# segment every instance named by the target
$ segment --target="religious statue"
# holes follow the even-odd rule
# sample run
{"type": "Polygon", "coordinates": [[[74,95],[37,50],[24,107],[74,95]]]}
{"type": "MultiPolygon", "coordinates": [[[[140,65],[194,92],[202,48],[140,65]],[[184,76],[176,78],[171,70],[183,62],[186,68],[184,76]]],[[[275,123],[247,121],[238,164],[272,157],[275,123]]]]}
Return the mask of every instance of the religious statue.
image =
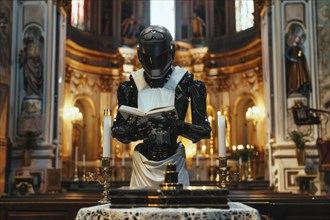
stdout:
{"type": "Polygon", "coordinates": [[[122,37],[130,38],[134,38],[135,37],[136,27],[137,22],[136,21],[133,15],[131,15],[131,16],[123,20],[122,25],[122,37]]]}
{"type": "Polygon", "coordinates": [[[39,98],[40,96],[40,91],[42,86],[43,76],[43,67],[40,55],[40,47],[36,44],[34,43],[33,36],[29,35],[28,35],[26,39],[26,46],[21,51],[19,55],[19,61],[20,67],[23,67],[24,79],[24,87],[26,94],[27,97],[34,97],[39,98]]]}
{"type": "Polygon", "coordinates": [[[205,23],[203,19],[195,12],[193,17],[192,20],[192,30],[193,38],[200,38],[198,39],[204,38],[205,28],[205,23]]]}
{"type": "Polygon", "coordinates": [[[137,22],[133,15],[131,15],[131,16],[123,20],[121,27],[121,31],[123,42],[124,45],[128,45],[132,46],[136,44],[136,28],[137,22]]]}
{"type": "Polygon", "coordinates": [[[304,53],[302,49],[302,39],[299,35],[291,36],[292,40],[292,43],[287,50],[285,55],[286,59],[287,88],[287,92],[288,96],[294,93],[299,93],[305,95],[303,96],[308,96],[311,91],[311,82],[308,68],[306,59],[304,53]]]}
{"type": "Polygon", "coordinates": [[[138,40],[138,58],[143,68],[131,73],[129,80],[122,83],[118,89],[118,104],[119,108],[123,105],[134,107],[146,112],[152,109],[170,106],[174,106],[176,114],[163,111],[158,119],[142,121],[137,117],[129,117],[125,119],[123,115],[119,112],[112,128],[112,135],[120,141],[127,144],[133,141],[143,141],[135,147],[133,154],[133,163],[132,174],[130,184],[131,187],[142,186],[157,186],[164,181],[164,171],[167,163],[176,164],[178,175],[178,182],[185,186],[189,185],[189,177],[186,168],[185,150],[183,144],[176,141],[179,135],[189,139],[194,143],[204,138],[209,138],[210,134],[210,126],[206,116],[206,89],[202,81],[194,80],[193,74],[177,66],[173,66],[175,47],[171,34],[165,27],[153,25],[141,31],[138,40]],[[191,106],[192,118],[192,123],[184,122],[190,101],[191,106]]]}

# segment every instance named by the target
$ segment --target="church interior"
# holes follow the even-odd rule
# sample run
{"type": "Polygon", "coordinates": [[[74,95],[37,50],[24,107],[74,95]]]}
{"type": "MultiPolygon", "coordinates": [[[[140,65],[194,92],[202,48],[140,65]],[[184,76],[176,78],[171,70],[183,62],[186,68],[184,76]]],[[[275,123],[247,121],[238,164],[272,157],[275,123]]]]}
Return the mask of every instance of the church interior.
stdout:
{"type": "MultiPolygon", "coordinates": [[[[133,164],[132,157],[137,142],[124,143],[111,136],[111,131],[105,127],[106,110],[112,123],[118,114],[118,89],[122,82],[129,80],[132,72],[142,68],[138,54],[137,41],[142,30],[152,25],[161,25],[167,28],[173,37],[175,52],[173,66],[178,66],[193,74],[194,80],[203,82],[206,89],[205,107],[207,120],[211,127],[210,137],[194,142],[180,135],[178,141],[184,145],[187,169],[191,186],[229,188],[226,201],[241,203],[256,210],[260,219],[329,219],[330,212],[330,0],[136,0],[0,0],[0,219],[75,219],[80,208],[95,206],[107,190],[129,187],[133,164]],[[221,158],[226,158],[225,183],[222,187],[221,158]],[[221,135],[220,116],[225,119],[225,132],[221,135]],[[221,157],[221,145],[224,141],[224,153],[221,157]],[[105,153],[111,160],[106,162],[105,153]]],[[[184,121],[192,123],[194,112],[189,107],[184,121]]],[[[204,197],[200,203],[208,203],[204,197]]]]}

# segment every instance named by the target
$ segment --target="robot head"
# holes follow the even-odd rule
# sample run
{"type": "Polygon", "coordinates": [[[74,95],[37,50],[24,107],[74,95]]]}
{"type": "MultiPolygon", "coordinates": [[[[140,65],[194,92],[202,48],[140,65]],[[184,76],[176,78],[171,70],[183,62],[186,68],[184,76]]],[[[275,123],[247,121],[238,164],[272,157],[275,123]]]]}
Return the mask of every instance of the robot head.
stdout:
{"type": "Polygon", "coordinates": [[[141,31],[138,40],[138,57],[140,62],[144,69],[145,74],[145,78],[149,84],[153,82],[156,84],[167,81],[167,76],[171,74],[171,70],[172,64],[174,59],[175,49],[172,37],[169,31],[165,27],[153,25],[141,31]]]}

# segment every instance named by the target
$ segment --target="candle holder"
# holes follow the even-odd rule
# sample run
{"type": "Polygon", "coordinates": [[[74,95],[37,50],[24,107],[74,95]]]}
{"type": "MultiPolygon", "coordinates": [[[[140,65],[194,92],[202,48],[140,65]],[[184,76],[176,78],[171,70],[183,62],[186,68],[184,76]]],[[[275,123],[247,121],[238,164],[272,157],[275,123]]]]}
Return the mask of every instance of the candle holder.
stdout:
{"type": "Polygon", "coordinates": [[[85,182],[87,181],[86,176],[86,168],[84,165],[83,170],[82,177],[82,181],[85,182]]]}
{"type": "Polygon", "coordinates": [[[121,180],[124,181],[126,180],[126,165],[122,165],[121,168],[121,180]]]}
{"type": "Polygon", "coordinates": [[[227,158],[225,157],[218,157],[217,160],[219,160],[219,166],[217,167],[218,171],[218,187],[221,188],[228,188],[229,185],[238,183],[240,179],[239,176],[239,172],[231,172],[229,166],[227,166],[227,158]]]}
{"type": "Polygon", "coordinates": [[[196,165],[196,177],[195,177],[198,182],[200,179],[200,165],[196,165]]]}
{"type": "Polygon", "coordinates": [[[112,173],[111,171],[112,169],[110,165],[110,161],[113,159],[110,157],[103,157],[102,160],[102,166],[99,171],[100,172],[95,173],[89,172],[87,173],[86,180],[89,182],[94,181],[96,181],[103,186],[104,189],[102,194],[103,196],[104,197],[97,202],[101,204],[106,204],[111,202],[111,201],[108,195],[108,192],[110,188],[111,174],[112,173]]]}
{"type": "Polygon", "coordinates": [[[78,166],[79,165],[75,164],[74,173],[74,182],[78,182],[79,181],[78,170],[78,166]]]}
{"type": "Polygon", "coordinates": [[[214,171],[215,166],[214,165],[210,165],[210,171],[209,169],[210,174],[209,175],[209,179],[210,181],[214,181],[215,180],[214,171]]]}
{"type": "Polygon", "coordinates": [[[219,180],[218,187],[221,188],[227,188],[229,186],[230,182],[230,167],[227,166],[227,158],[225,157],[218,157],[217,160],[219,161],[219,165],[217,169],[218,169],[219,176],[219,180]]]}

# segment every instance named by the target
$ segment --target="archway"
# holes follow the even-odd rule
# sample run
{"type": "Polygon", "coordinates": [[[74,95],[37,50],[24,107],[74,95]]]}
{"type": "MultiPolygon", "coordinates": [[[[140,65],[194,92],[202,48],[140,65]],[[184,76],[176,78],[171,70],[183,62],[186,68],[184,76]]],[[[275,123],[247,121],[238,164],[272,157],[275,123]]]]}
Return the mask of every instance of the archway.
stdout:
{"type": "Polygon", "coordinates": [[[244,145],[242,146],[251,145],[255,145],[256,143],[256,130],[254,122],[246,119],[246,113],[248,109],[254,106],[255,106],[255,102],[252,96],[248,95],[244,95],[237,99],[235,103],[234,110],[234,116],[235,114],[234,121],[235,129],[232,130],[235,131],[235,135],[233,135],[232,142],[233,145],[244,145]]]}

